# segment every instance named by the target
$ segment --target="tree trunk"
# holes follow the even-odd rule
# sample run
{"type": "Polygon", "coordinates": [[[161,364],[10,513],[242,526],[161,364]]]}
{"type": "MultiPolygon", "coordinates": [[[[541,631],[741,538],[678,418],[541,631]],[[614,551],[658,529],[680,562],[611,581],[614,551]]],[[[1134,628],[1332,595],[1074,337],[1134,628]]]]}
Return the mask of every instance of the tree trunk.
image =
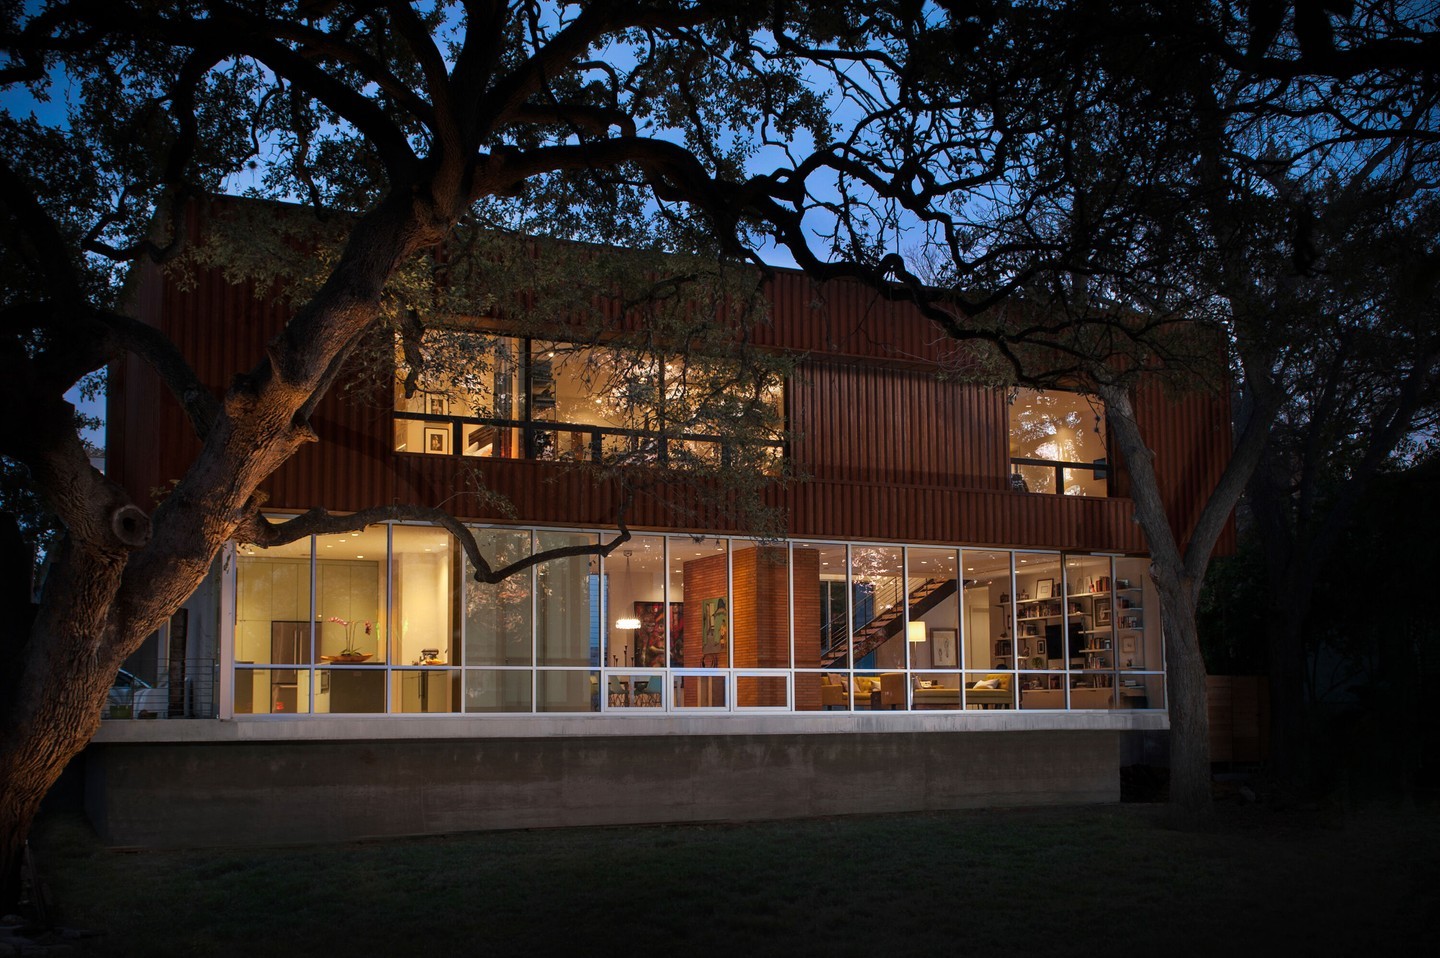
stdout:
{"type": "Polygon", "coordinates": [[[1152,562],[1150,573],[1159,591],[1166,661],[1171,753],[1170,797],[1175,825],[1186,828],[1202,828],[1213,818],[1206,670],[1199,643],[1196,613],[1200,588],[1215,545],[1261,453],[1268,430],[1269,419],[1254,415],[1243,431],[1229,464],[1212,490],[1183,550],[1169,517],[1154,466],[1154,455],[1144,442],[1128,391],[1123,387],[1102,383],[1096,388],[1106,404],[1111,434],[1131,473],[1131,495],[1135,503],[1135,518],[1144,531],[1152,562]]]}
{"type": "Polygon", "coordinates": [[[1207,686],[1207,675],[1199,644],[1196,616],[1198,585],[1170,570],[1151,567],[1161,602],[1161,615],[1167,650],[1166,675],[1170,724],[1170,801],[1172,824],[1185,829],[1205,828],[1213,818],[1207,686]]]}
{"type": "MultiPolygon", "coordinates": [[[[99,727],[101,710],[120,664],[162,620],[158,615],[128,620],[125,628],[117,627],[116,602],[129,553],[122,547],[99,548],[65,537],[53,548],[42,600],[31,625],[5,663],[5,696],[0,699],[0,870],[0,913],[12,912],[20,891],[19,870],[25,840],[43,799],[74,756],[81,752],[99,727]]],[[[186,595],[200,582],[199,577],[154,583],[150,595],[157,604],[176,594],[186,595]]]]}
{"type": "Polygon", "coordinates": [[[99,720],[98,707],[77,711],[77,702],[66,707],[47,709],[45,715],[29,718],[24,729],[9,730],[0,744],[0,778],[6,782],[0,793],[0,913],[14,914],[21,895],[21,868],[25,843],[42,801],[73,757],[83,749],[93,735],[99,720]]]}

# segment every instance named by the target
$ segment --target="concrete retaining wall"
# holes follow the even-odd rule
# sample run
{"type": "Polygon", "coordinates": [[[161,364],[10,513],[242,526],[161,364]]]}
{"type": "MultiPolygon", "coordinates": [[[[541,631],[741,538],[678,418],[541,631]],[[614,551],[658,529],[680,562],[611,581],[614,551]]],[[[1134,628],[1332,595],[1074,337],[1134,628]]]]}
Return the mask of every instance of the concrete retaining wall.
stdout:
{"type": "Polygon", "coordinates": [[[455,739],[443,740],[94,744],[87,753],[86,810],[105,841],[121,846],[187,846],[304,842],[490,829],[719,820],[748,820],[989,806],[1108,802],[1119,800],[1119,730],[976,731],[950,732],[455,739]]]}

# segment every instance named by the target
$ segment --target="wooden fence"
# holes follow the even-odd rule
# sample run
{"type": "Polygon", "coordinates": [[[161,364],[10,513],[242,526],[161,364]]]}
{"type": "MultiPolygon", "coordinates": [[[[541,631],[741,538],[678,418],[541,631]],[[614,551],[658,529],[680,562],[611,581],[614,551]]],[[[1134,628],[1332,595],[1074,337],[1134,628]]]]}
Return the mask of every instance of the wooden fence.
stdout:
{"type": "Polygon", "coordinates": [[[1211,757],[1212,762],[1230,762],[1249,763],[1262,761],[1268,757],[1270,716],[1267,679],[1263,676],[1209,676],[1207,680],[1211,757]]]}

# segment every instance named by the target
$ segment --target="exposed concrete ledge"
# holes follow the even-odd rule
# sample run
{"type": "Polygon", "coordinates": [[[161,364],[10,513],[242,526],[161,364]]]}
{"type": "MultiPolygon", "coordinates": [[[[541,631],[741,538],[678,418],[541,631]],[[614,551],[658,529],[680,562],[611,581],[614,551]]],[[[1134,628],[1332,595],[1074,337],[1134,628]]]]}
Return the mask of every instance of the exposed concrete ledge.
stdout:
{"type": "Polygon", "coordinates": [[[989,711],[854,713],[825,712],[769,714],[743,713],[692,715],[641,715],[415,716],[383,715],[247,717],[230,720],[118,720],[104,722],[92,741],[102,744],[428,740],[745,735],[828,735],[858,733],[1045,731],[1140,731],[1168,729],[1168,713],[1153,711],[1102,711],[1036,712],[996,710],[989,711]]]}
{"type": "MultiPolygon", "coordinates": [[[[488,829],[781,818],[990,806],[1118,801],[1122,730],[1073,727],[1105,716],[1069,715],[1070,729],[996,731],[993,723],[950,722],[947,732],[916,731],[938,724],[921,716],[846,717],[836,723],[783,720],[789,734],[738,734],[747,723],[775,726],[778,718],[692,719],[688,724],[726,727],[718,734],[641,735],[642,721],[602,721],[580,736],[554,735],[556,720],[526,723],[529,737],[390,740],[149,742],[93,744],[85,754],[87,809],[99,833],[113,845],[152,846],[317,842],[488,829]],[[881,731],[838,733],[836,725],[881,727],[881,731]]],[[[222,723],[226,727],[308,730],[322,722],[222,723]]],[[[407,722],[342,720],[382,731],[407,722]]],[[[1060,716],[1009,716],[1011,727],[1019,719],[1056,724],[1060,716]]],[[[465,723],[494,734],[503,723],[465,723]]]]}

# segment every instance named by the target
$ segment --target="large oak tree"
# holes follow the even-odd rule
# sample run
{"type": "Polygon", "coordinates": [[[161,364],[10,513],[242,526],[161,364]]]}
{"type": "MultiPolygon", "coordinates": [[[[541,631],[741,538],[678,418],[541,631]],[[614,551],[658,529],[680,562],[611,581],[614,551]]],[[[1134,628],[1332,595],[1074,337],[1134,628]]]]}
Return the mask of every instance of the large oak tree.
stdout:
{"type": "MultiPolygon", "coordinates": [[[[993,327],[1002,333],[992,374],[1028,384],[1085,390],[1104,400],[1114,450],[1124,465],[1162,603],[1171,734],[1171,797],[1183,822],[1208,817],[1210,782],[1205,675],[1194,616],[1210,556],[1267,445],[1277,418],[1302,380],[1330,377],[1331,388],[1374,396],[1362,469],[1369,469],[1410,425],[1435,382],[1433,212],[1437,182],[1436,9],[1426,4],[1294,2],[1170,5],[1124,0],[1099,5],[1041,2],[1014,3],[979,36],[961,17],[950,25],[958,54],[913,61],[913,96],[980,114],[1006,146],[998,188],[951,195],[885,193],[870,222],[898,222],[900,210],[926,225],[909,264],[922,308],[943,314],[943,289],[997,288],[1023,276],[1023,300],[993,322],[943,326],[957,339],[984,339],[993,327]],[[1136,385],[1148,378],[1182,389],[1240,390],[1234,451],[1193,524],[1170,515],[1133,407],[1136,385]],[[1389,359],[1384,371],[1361,351],[1383,342],[1389,359]]],[[[1275,606],[1276,748],[1288,757],[1302,745],[1292,732],[1303,665],[1294,655],[1314,568],[1310,558],[1332,541],[1356,487],[1335,503],[1342,509],[1277,545],[1276,583],[1289,597],[1275,606]]],[[[951,144],[951,161],[975,154],[974,135],[951,144]]],[[[939,151],[934,129],[919,137],[939,151]]]]}
{"type": "MultiPolygon", "coordinates": [[[[120,663],[197,587],[227,539],[273,544],[396,517],[427,518],[453,530],[484,581],[495,581],[519,568],[491,569],[465,527],[437,509],[379,505],[348,517],[314,511],[277,526],[264,519],[257,490],[282,462],[316,437],[310,416],[380,324],[406,322],[403,275],[430,256],[452,268],[471,239],[498,230],[743,259],[764,239],[803,249],[816,233],[806,214],[845,215],[825,184],[836,169],[865,162],[843,135],[838,111],[892,109],[907,38],[920,26],[910,5],[767,2],[408,3],[377,0],[56,0],[33,8],[7,3],[0,12],[0,77],[7,99],[0,121],[0,222],[5,250],[0,318],[0,453],[9,476],[23,479],[24,516],[47,512],[57,522],[37,595],[18,572],[7,574],[0,669],[0,900],[14,899],[19,850],[43,794],[97,728],[101,703],[120,663]],[[184,215],[207,193],[224,189],[301,201],[338,237],[280,335],[218,396],[198,380],[175,345],[125,314],[121,297],[125,270],[141,260],[174,264],[187,253],[184,215]],[[65,392],[127,352],[146,361],[185,410],[202,451],[154,510],[92,467],[65,392]]],[[[26,565],[23,537],[35,527],[9,513],[7,568],[26,565]]],[[[883,155],[869,175],[875,190],[897,176],[883,155]]],[[[468,288],[475,299],[502,291],[468,288]]]]}

